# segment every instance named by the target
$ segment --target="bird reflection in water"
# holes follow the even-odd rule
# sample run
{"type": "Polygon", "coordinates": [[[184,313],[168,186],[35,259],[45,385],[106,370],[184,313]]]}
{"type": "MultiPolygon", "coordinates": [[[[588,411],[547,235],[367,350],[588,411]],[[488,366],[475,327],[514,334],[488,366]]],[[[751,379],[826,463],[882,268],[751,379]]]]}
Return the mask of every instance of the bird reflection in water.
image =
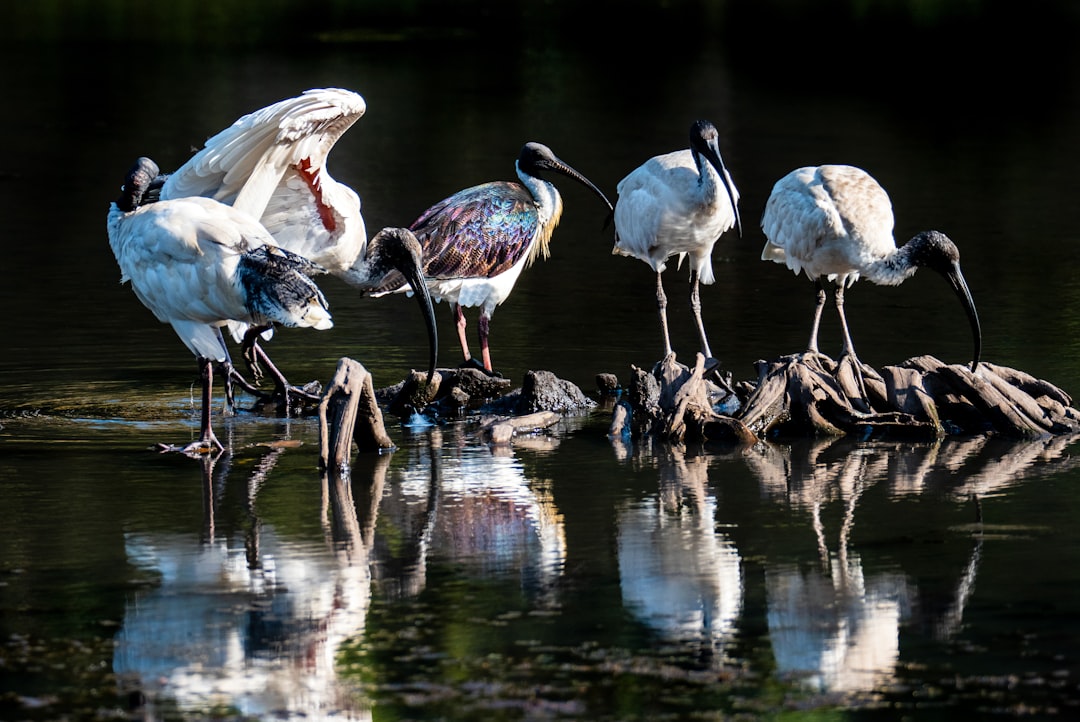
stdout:
{"type": "Polygon", "coordinates": [[[964,612],[973,595],[986,532],[982,501],[1005,487],[1046,473],[1063,471],[1077,463],[1066,451],[1076,437],[1052,437],[1022,441],[992,439],[984,436],[915,444],[877,442],[870,444],[840,440],[806,441],[788,446],[760,444],[744,457],[754,472],[766,497],[809,514],[816,541],[816,564],[774,562],[766,566],[769,635],[780,675],[796,678],[822,693],[851,694],[879,690],[894,680],[899,658],[901,625],[915,621],[935,639],[947,639],[959,631],[964,612]],[[894,502],[924,494],[951,499],[969,510],[971,523],[949,530],[971,538],[971,548],[953,581],[940,591],[899,568],[868,571],[852,545],[856,509],[868,488],[883,483],[894,502]],[[838,502],[843,510],[834,548],[830,545],[822,510],[838,502]]]}
{"type": "Polygon", "coordinates": [[[454,427],[425,430],[427,445],[408,445],[397,453],[408,455],[399,472],[394,474],[384,497],[383,514],[391,516],[402,526],[400,537],[413,540],[408,543],[396,542],[398,552],[378,546],[378,587],[392,596],[414,596],[423,588],[426,569],[433,562],[452,562],[455,568],[490,578],[513,576],[520,578],[523,591],[541,605],[554,600],[555,587],[564,570],[567,550],[563,516],[554,502],[548,481],[529,477],[516,452],[529,449],[544,454],[557,444],[555,437],[519,438],[511,447],[488,447],[454,427]]]}
{"type": "MultiPolygon", "coordinates": [[[[710,665],[718,668],[728,661],[725,651],[736,632],[744,595],[741,555],[729,535],[716,529],[717,499],[708,486],[708,455],[690,456],[676,446],[665,446],[646,457],[657,464],[658,482],[657,493],[624,502],[617,511],[618,563],[623,602],[629,611],[668,642],[687,646],[710,665]]],[[[620,440],[613,440],[617,454],[627,450],[620,440]]]]}
{"type": "Polygon", "coordinates": [[[859,554],[849,549],[856,507],[864,490],[887,473],[891,455],[871,448],[850,448],[830,460],[826,452],[830,444],[810,444],[804,457],[789,448],[772,445],[759,447],[764,453],[749,458],[766,494],[797,509],[809,511],[816,538],[820,566],[815,568],[797,564],[771,564],[766,570],[767,618],[774,656],[781,676],[798,678],[817,691],[843,693],[873,690],[891,677],[899,656],[899,628],[909,606],[910,593],[903,573],[885,571],[866,575],[859,554]],[[842,503],[843,513],[835,554],[830,551],[821,508],[834,501],[842,503]]]}
{"type": "MultiPolygon", "coordinates": [[[[334,662],[336,650],[347,639],[362,635],[370,598],[367,532],[373,528],[377,499],[359,508],[354,504],[347,479],[323,479],[323,520],[327,543],[288,540],[256,514],[257,494],[287,448],[280,446],[263,454],[252,467],[244,460],[247,518],[238,523],[228,515],[218,518],[227,484],[237,481],[232,451],[203,459],[204,520],[201,540],[182,533],[130,533],[125,541],[130,561],[157,579],[153,587],[129,598],[112,663],[119,678],[142,694],[149,719],[159,707],[176,704],[182,712],[232,708],[246,717],[292,720],[333,714],[334,719],[357,721],[372,719],[368,703],[339,685],[334,662]]],[[[373,468],[370,489],[380,490],[386,464],[373,468]]]]}

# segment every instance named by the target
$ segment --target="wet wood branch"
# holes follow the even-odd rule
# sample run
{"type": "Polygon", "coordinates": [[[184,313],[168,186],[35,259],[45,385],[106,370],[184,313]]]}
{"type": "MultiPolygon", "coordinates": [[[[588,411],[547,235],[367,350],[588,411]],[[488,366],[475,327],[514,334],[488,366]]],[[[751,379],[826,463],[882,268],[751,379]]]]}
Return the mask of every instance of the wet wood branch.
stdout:
{"type": "Polygon", "coordinates": [[[553,411],[540,411],[522,416],[510,417],[501,417],[485,420],[481,426],[481,434],[490,444],[501,445],[509,444],[514,436],[519,433],[532,432],[538,431],[556,424],[563,417],[553,411]]]}
{"type": "Polygon", "coordinates": [[[335,373],[319,405],[320,431],[320,469],[348,469],[353,442],[363,452],[393,449],[394,445],[385,429],[382,413],[377,402],[371,376],[361,364],[349,358],[341,358],[335,373]]]}
{"type": "Polygon", "coordinates": [[[758,361],[759,381],[736,416],[761,438],[783,435],[858,435],[862,437],[938,437],[948,434],[990,434],[1026,438],[1080,431],[1080,412],[1071,407],[1071,397],[1056,386],[1016,370],[985,362],[973,373],[967,366],[946,364],[930,356],[915,357],[898,366],[887,366],[880,374],[871,367],[846,357],[838,363],[821,354],[797,354],[769,362],[758,361]]]}
{"type": "Polygon", "coordinates": [[[712,440],[752,445],[758,439],[742,421],[717,412],[713,406],[730,392],[708,378],[710,373],[706,372],[704,355],[697,354],[695,365],[692,369],[680,364],[673,353],[648,372],[636,366],[631,366],[631,378],[627,388],[627,401],[616,406],[608,436],[629,436],[634,439],[650,434],[673,443],[712,440]]]}

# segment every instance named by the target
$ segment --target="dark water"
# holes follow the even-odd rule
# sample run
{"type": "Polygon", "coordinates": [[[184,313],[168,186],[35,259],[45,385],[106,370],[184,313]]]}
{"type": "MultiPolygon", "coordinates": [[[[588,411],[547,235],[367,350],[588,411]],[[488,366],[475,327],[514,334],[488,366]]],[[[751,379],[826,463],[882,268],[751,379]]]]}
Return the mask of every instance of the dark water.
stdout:
{"type": "MultiPolygon", "coordinates": [[[[466,185],[510,177],[522,142],[541,140],[613,196],[616,181],[650,155],[680,148],[694,117],[713,119],[741,197],[745,237],[725,236],[714,251],[718,283],[701,291],[713,348],[736,378],[753,378],[753,361],[802,349],[809,330],[812,284],[760,259],[759,215],[774,181],[798,165],[837,162],[865,166],[891,192],[900,241],[933,226],[956,240],[984,328],[984,357],[1076,391],[1080,319],[1073,167],[1080,154],[1077,60],[1063,42],[1073,18],[908,18],[902,48],[864,17],[824,40],[801,41],[799,27],[820,32],[831,19],[776,5],[773,34],[755,4],[675,5],[682,15],[644,13],[635,38],[593,37],[594,16],[531,23],[544,6],[527,3],[513,39],[410,23],[308,43],[308,31],[260,42],[181,32],[200,23],[180,15],[109,16],[94,33],[75,19],[16,14],[3,50],[0,183],[6,224],[0,295],[0,482],[4,508],[0,550],[0,717],[15,719],[171,718],[448,719],[996,718],[1024,714],[1068,718],[1080,703],[1080,540],[1074,440],[946,439],[932,445],[810,441],[742,450],[622,443],[605,437],[611,410],[604,405],[504,450],[485,445],[473,420],[426,428],[391,424],[395,453],[356,459],[350,485],[319,477],[317,423],[244,414],[216,422],[230,451],[212,463],[150,452],[155,441],[184,442],[198,433],[195,361],[119,280],[105,235],[105,212],[133,158],[147,153],[168,169],[237,116],[310,87],[343,86],[364,94],[369,110],[332,153],[331,172],[362,194],[369,229],[408,223],[431,203],[466,185]],[[648,42],[643,30],[688,20],[687,41],[648,42]],[[968,21],[976,30],[961,48],[947,41],[968,21]],[[885,57],[914,48],[913,64],[890,66],[885,57]]],[[[649,268],[613,255],[602,209],[585,189],[564,183],[565,212],[548,260],[528,269],[491,323],[494,365],[516,382],[530,369],[548,369],[593,393],[595,374],[651,365],[661,353],[649,268]]],[[[270,348],[293,378],[328,381],[340,356],[357,358],[386,386],[427,360],[423,332],[408,298],[362,299],[332,278],[323,283],[337,322],[331,332],[280,331],[270,348]]],[[[966,320],[945,284],[924,272],[897,289],[856,284],[846,306],[861,358],[876,367],[926,353],[953,363],[970,358],[966,320]]],[[[673,343],[685,359],[696,345],[683,274],[667,272],[673,343]]],[[[444,365],[457,358],[449,310],[438,306],[444,365]]],[[[822,350],[840,351],[835,319],[825,316],[822,350]]]]}

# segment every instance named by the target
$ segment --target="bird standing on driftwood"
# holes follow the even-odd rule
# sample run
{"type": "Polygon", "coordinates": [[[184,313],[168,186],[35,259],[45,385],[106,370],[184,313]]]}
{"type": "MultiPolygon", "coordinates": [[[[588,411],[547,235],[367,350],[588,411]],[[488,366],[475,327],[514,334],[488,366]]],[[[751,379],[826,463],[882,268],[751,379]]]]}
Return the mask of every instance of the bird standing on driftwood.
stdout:
{"type": "Polygon", "coordinates": [[[807,353],[818,355],[818,329],[826,298],[825,281],[835,282],[835,302],[842,326],[843,344],[842,360],[846,357],[859,366],[844,313],[844,290],[861,277],[880,285],[899,285],[922,267],[930,268],[943,276],[959,298],[969,319],[974,341],[973,372],[977,368],[981,353],[981,331],[977,312],[966,282],[961,272],[957,246],[943,233],[931,230],[919,233],[898,249],[893,238],[894,220],[891,203],[884,189],[866,171],[847,165],[823,165],[796,169],[777,181],[767,202],[760,225],[767,239],[761,259],[785,264],[796,274],[802,272],[816,284],[817,300],[807,353]]]}
{"type": "Polygon", "coordinates": [[[690,128],[690,148],[653,157],[622,179],[617,187],[618,197],[614,212],[616,238],[613,253],[639,259],[650,265],[656,274],[656,296],[666,359],[673,354],[666,312],[667,300],[661,279],[669,257],[677,255],[679,264],[689,256],[691,293],[690,303],[696,322],[703,355],[712,362],[713,356],[702,321],[698,283],[710,285],[715,281],[711,256],[714,245],[723,233],[735,227],[741,236],[741,224],[738,211],[739,194],[721,157],[717,129],[710,121],[698,120],[690,128]]]}
{"type": "MultiPolygon", "coordinates": [[[[551,236],[562,215],[564,201],[554,184],[541,175],[548,171],[577,180],[598,196],[610,212],[612,204],[590,180],[556,156],[547,146],[535,141],[524,144],[515,165],[520,182],[497,181],[466,188],[431,206],[410,227],[423,247],[424,265],[423,274],[433,297],[451,303],[465,363],[475,364],[469,349],[463,307],[480,307],[478,327],[483,370],[493,372],[489,346],[489,325],[495,308],[507,299],[523,269],[537,259],[548,257],[551,236]]],[[[398,278],[384,285],[386,292],[410,292],[416,287],[406,279],[398,278]]]]}

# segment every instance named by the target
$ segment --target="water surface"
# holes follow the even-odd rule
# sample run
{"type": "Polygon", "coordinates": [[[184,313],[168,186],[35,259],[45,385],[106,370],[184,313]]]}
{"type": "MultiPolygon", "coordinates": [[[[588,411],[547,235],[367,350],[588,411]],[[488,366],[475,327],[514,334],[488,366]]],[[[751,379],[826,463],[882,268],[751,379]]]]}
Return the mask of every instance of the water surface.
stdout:
{"type": "MultiPolygon", "coordinates": [[[[743,200],[744,237],[725,236],[714,251],[717,283],[701,291],[712,347],[737,379],[753,379],[753,362],[804,348],[814,288],[778,265],[761,263],[760,212],[774,180],[797,166],[835,161],[867,167],[892,195],[898,242],[931,227],[955,239],[984,328],[984,357],[1074,390],[1080,386],[1072,167],[1080,149],[1074,57],[1049,34],[1044,55],[1014,55],[1021,71],[1050,78],[1048,93],[990,82],[1003,61],[977,42],[902,72],[884,70],[864,38],[864,68],[815,47],[791,54],[791,26],[754,40],[739,29],[756,13],[736,2],[698,18],[692,4],[678,7],[714,36],[660,46],[618,43],[539,22],[516,43],[397,26],[394,33],[337,34],[322,44],[178,40],[161,30],[130,38],[130,20],[107,26],[96,39],[62,24],[10,31],[0,85],[12,108],[0,120],[8,145],[0,173],[6,222],[0,325],[0,474],[5,522],[0,544],[1,716],[22,719],[82,718],[625,719],[810,716],[931,719],[1074,714],[1080,699],[1077,497],[1074,439],[951,438],[924,444],[809,440],[739,449],[608,440],[608,404],[502,449],[484,444],[475,418],[416,428],[389,419],[395,452],[356,460],[348,480],[319,475],[317,423],[245,413],[215,420],[228,452],[206,462],[151,451],[156,441],[187,442],[198,433],[195,361],[119,280],[105,235],[105,213],[134,157],[145,153],[170,169],[237,116],[314,86],[345,86],[364,94],[370,110],[334,149],[330,171],[361,193],[369,229],[408,223],[430,204],[467,185],[510,177],[521,144],[541,140],[614,198],[616,181],[649,156],[683,147],[693,118],[711,118],[743,200]]],[[[548,369],[595,395],[595,374],[652,365],[661,350],[650,269],[612,253],[604,210],[583,187],[562,184],[566,209],[548,260],[528,269],[491,323],[494,365],[517,384],[529,369],[548,369]]],[[[294,380],[328,380],[342,355],[360,360],[383,387],[426,363],[425,334],[409,298],[365,299],[330,278],[324,281],[336,326],[326,333],[281,330],[268,349],[294,380]]],[[[925,271],[896,289],[859,283],[848,294],[847,313],[861,358],[877,367],[925,353],[958,364],[971,354],[965,317],[946,285],[925,271]]],[[[688,361],[696,346],[684,275],[672,266],[665,276],[675,350],[688,361]]],[[[438,305],[443,365],[458,354],[448,308],[438,305]]],[[[830,309],[822,326],[822,350],[839,353],[839,330],[830,309]]],[[[945,31],[919,35],[930,47],[945,31]]]]}

